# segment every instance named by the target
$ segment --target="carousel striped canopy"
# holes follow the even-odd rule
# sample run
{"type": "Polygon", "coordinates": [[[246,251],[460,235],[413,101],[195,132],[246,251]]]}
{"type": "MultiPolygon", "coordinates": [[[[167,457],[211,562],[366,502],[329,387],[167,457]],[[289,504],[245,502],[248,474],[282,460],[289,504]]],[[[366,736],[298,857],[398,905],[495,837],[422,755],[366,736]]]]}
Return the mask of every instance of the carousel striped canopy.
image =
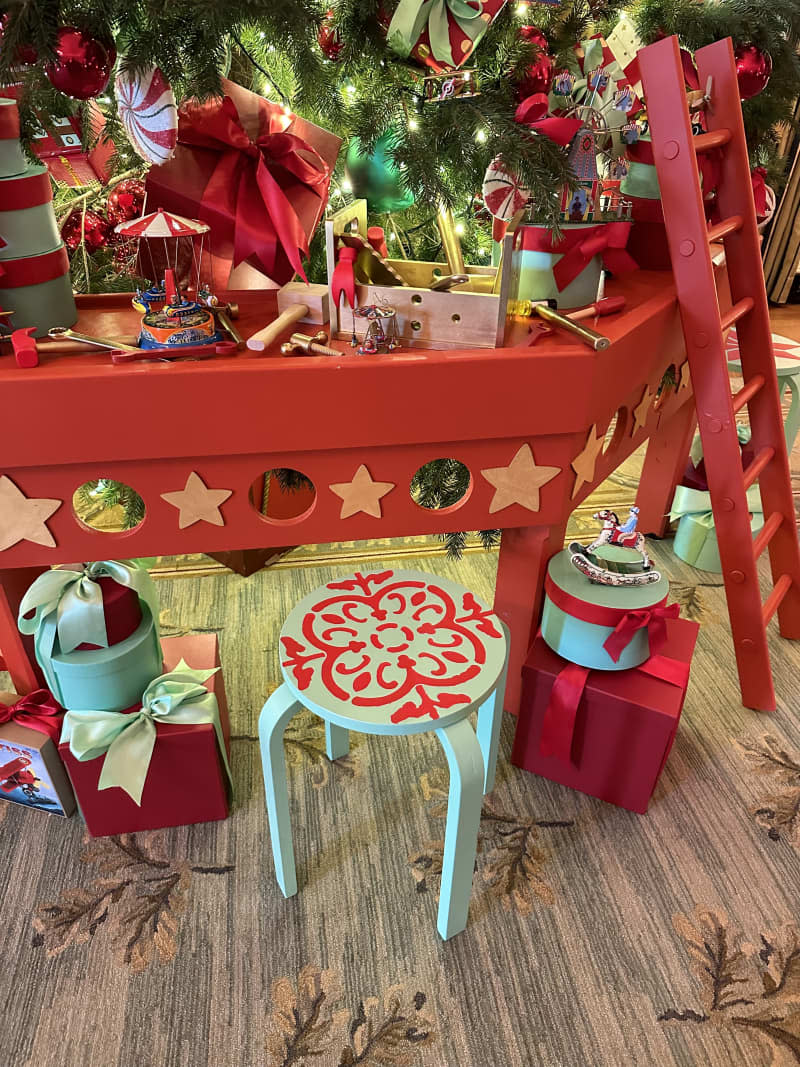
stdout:
{"type": "Polygon", "coordinates": [[[167,212],[160,207],[157,211],[138,218],[123,222],[116,226],[115,232],[129,238],[163,238],[192,236],[202,234],[209,230],[209,226],[197,220],[188,219],[178,215],[167,212]]]}

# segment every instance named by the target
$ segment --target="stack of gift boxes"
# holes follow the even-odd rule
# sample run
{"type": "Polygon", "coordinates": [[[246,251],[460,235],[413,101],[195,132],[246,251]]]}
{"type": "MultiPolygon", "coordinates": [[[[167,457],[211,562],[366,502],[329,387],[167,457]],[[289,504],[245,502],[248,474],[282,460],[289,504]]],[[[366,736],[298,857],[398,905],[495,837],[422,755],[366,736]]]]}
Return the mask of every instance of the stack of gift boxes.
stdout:
{"type": "Polygon", "coordinates": [[[37,577],[20,604],[19,625],[22,632],[33,635],[36,658],[48,688],[26,695],[0,694],[0,796],[68,816],[77,803],[92,836],[117,834],[226,818],[230,801],[229,722],[216,636],[200,635],[159,639],[158,600],[152,579],[133,561],[105,561],[48,571],[37,577]]]}
{"type": "Polygon", "coordinates": [[[678,605],[667,605],[668,581],[662,577],[644,584],[596,584],[573,564],[574,546],[554,556],[548,567],[541,627],[523,669],[523,696],[511,761],[526,770],[636,812],[645,812],[675,737],[685,697],[698,624],[678,617],[678,605]]]}

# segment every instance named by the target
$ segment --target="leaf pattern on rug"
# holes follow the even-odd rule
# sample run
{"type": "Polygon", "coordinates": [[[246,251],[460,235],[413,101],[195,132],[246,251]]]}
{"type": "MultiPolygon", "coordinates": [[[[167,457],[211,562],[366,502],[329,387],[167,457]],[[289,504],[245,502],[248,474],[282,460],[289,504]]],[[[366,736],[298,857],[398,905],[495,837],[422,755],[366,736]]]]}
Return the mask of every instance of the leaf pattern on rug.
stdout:
{"type": "Polygon", "coordinates": [[[424,1009],[427,1003],[426,995],[419,991],[412,993],[405,985],[390,985],[381,996],[360,999],[354,1012],[338,1007],[342,998],[342,979],[337,972],[306,964],[294,980],[284,977],[274,982],[271,989],[272,1011],[267,1021],[266,1049],[273,1067],[290,1067],[316,1062],[335,1063],[341,1067],[412,1067],[419,1062],[419,1051],[437,1040],[433,1022],[424,1009]]]}
{"type": "Polygon", "coordinates": [[[732,929],[724,914],[697,909],[692,917],[681,914],[672,917],[675,928],[684,940],[693,970],[700,984],[700,1008],[669,1008],[658,1016],[659,1022],[672,1023],[710,1024],[715,1028],[747,1033],[755,1039],[769,1042],[773,1067],[789,1067],[800,1062],[800,930],[791,922],[775,933],[761,932],[758,945],[746,942],[743,933],[732,929]]]}
{"type": "MultiPolygon", "coordinates": [[[[555,902],[555,896],[545,877],[548,854],[539,844],[540,830],[547,828],[566,828],[574,825],[574,820],[540,820],[530,816],[522,817],[504,812],[495,800],[484,797],[481,814],[477,851],[482,858],[477,864],[483,880],[505,908],[513,908],[521,915],[529,915],[537,902],[550,906],[555,902]]],[[[444,843],[441,839],[428,841],[419,849],[409,855],[408,861],[419,894],[432,889],[437,895],[441,877],[444,843]]],[[[449,781],[448,771],[440,767],[420,776],[420,785],[429,815],[434,818],[446,818],[449,781]]]]}
{"type": "Polygon", "coordinates": [[[187,909],[187,894],[194,875],[226,874],[234,869],[232,865],[208,867],[173,861],[155,854],[151,849],[152,835],[120,835],[86,840],[80,859],[85,864],[95,866],[101,873],[87,885],[62,890],[56,903],[39,905],[33,924],[35,932],[32,941],[33,947],[44,947],[50,958],[72,946],[88,943],[107,922],[112,939],[119,947],[122,960],[134,974],[141,973],[156,959],[163,964],[172,962],[177,954],[177,935],[179,918],[187,909]]]}
{"type": "Polygon", "coordinates": [[[363,743],[364,739],[363,735],[351,732],[350,737],[351,750],[348,754],[334,761],[329,760],[326,753],[324,721],[309,711],[303,711],[294,716],[287,725],[284,736],[284,746],[285,758],[288,766],[296,767],[305,765],[310,766],[312,784],[319,789],[328,782],[331,767],[350,778],[357,777],[361,772],[360,753],[356,751],[363,743]]]}
{"type": "Polygon", "coordinates": [[[723,582],[683,583],[670,581],[670,599],[680,604],[682,616],[695,621],[708,623],[721,621],[719,614],[709,606],[707,595],[701,591],[705,588],[723,588],[723,582]]]}
{"type": "Polygon", "coordinates": [[[766,829],[771,840],[778,841],[784,838],[796,848],[800,848],[800,754],[791,754],[775,735],[765,734],[760,740],[740,739],[735,742],[747,761],[759,775],[773,779],[775,784],[782,787],[779,791],[765,794],[750,810],[757,823],[766,829]]]}

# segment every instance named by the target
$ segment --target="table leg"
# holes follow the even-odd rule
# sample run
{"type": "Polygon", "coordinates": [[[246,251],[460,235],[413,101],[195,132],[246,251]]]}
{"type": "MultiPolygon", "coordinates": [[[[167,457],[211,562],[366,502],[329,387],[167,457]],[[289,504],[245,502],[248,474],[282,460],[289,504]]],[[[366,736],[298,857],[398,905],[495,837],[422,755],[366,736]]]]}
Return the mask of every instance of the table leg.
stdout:
{"type": "Polygon", "coordinates": [[[548,562],[552,556],[563,548],[567,521],[566,516],[563,522],[553,526],[535,526],[504,530],[500,548],[494,605],[494,610],[510,630],[510,645],[505,702],[505,710],[518,715],[521,693],[522,668],[540,620],[544,578],[548,562]]]}
{"type": "Polygon", "coordinates": [[[483,791],[484,765],[480,746],[468,719],[462,719],[455,723],[435,731],[447,755],[450,774],[448,804],[437,928],[442,938],[446,940],[463,930],[466,925],[474,870],[483,791]]]}
{"type": "Polygon", "coordinates": [[[664,536],[669,524],[668,516],[675,487],[680,481],[686,465],[696,425],[696,410],[694,404],[690,402],[685,404],[668,419],[663,417],[658,427],[649,439],[639,487],[637,494],[637,504],[640,509],[638,528],[642,533],[664,536]]]}
{"type": "Polygon", "coordinates": [[[32,637],[20,635],[17,625],[18,609],[23,596],[34,580],[48,569],[39,567],[0,570],[0,651],[6,669],[10,675],[15,689],[19,693],[27,693],[45,685],[44,677],[35,661],[32,637]]]}
{"type": "Polygon", "coordinates": [[[349,731],[345,728],[331,722],[325,721],[326,754],[329,760],[335,760],[348,754],[349,750],[349,731]]]}
{"type": "Polygon", "coordinates": [[[269,698],[262,709],[259,719],[259,737],[271,840],[277,881],[285,897],[294,896],[297,891],[296,871],[292,838],[284,748],[284,733],[289,720],[303,708],[285,685],[281,685],[269,698]]]}
{"type": "Polygon", "coordinates": [[[507,625],[501,622],[506,642],[506,654],[505,663],[494,691],[484,702],[478,713],[476,732],[483,756],[484,766],[484,794],[491,792],[494,787],[497,757],[507,679],[510,642],[510,636],[507,625]]]}

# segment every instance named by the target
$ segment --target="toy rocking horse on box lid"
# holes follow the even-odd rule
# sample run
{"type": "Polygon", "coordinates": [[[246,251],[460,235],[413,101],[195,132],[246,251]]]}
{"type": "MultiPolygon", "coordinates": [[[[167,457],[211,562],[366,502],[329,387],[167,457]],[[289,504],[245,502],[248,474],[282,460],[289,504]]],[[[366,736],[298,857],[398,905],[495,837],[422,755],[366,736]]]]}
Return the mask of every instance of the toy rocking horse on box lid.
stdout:
{"type": "Polygon", "coordinates": [[[617,586],[639,586],[658,582],[662,576],[653,567],[647,550],[645,536],[637,530],[639,508],[634,506],[630,508],[628,520],[622,525],[616,512],[604,509],[594,514],[592,519],[602,523],[602,531],[591,544],[585,546],[578,542],[572,542],[569,546],[572,564],[591,581],[599,584],[617,586]]]}

